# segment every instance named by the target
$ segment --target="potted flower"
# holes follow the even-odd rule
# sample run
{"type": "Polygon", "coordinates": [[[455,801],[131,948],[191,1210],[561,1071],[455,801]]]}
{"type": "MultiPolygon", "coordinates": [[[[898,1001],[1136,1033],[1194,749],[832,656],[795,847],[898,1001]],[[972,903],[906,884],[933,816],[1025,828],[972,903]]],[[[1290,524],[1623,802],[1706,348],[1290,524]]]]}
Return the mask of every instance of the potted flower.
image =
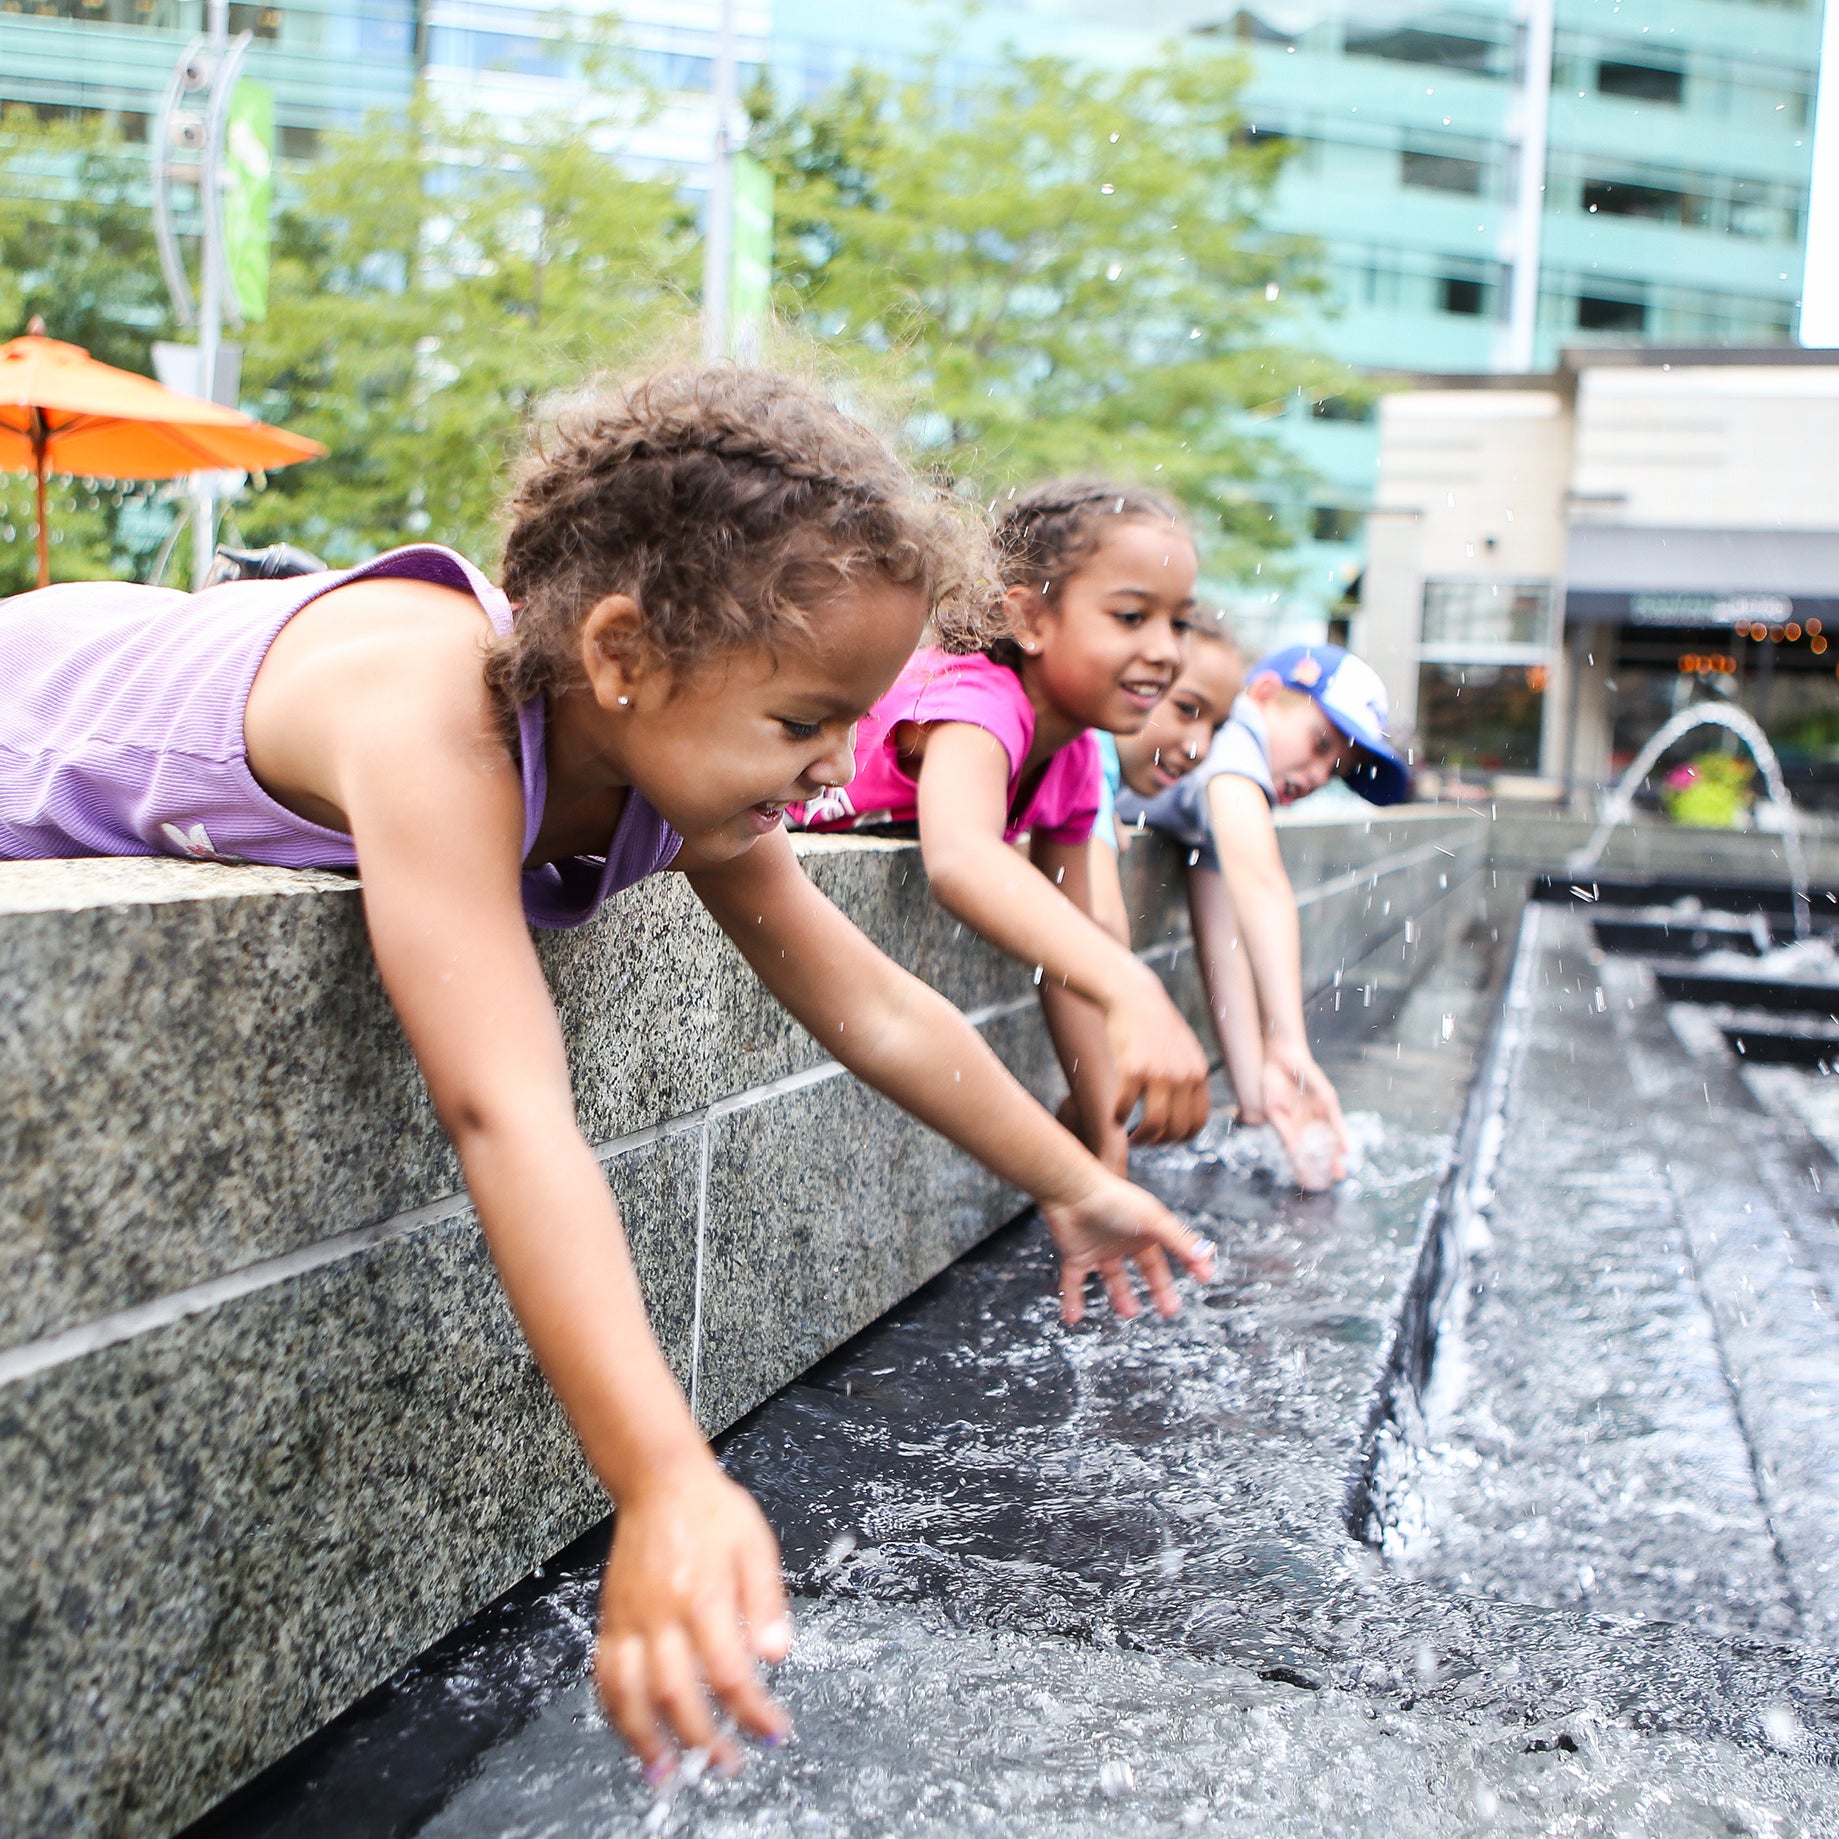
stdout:
{"type": "Polygon", "coordinates": [[[1754,768],[1733,754],[1709,751],[1673,769],[1666,776],[1661,789],[1661,803],[1673,821],[1687,827],[1721,829],[1746,827],[1754,796],[1754,768]]]}

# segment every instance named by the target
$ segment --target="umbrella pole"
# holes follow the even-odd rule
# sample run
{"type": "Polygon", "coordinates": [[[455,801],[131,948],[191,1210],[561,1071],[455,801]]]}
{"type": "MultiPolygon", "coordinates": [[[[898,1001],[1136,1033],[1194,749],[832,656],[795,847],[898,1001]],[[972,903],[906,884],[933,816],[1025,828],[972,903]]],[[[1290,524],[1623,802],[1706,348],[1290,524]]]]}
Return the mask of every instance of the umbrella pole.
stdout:
{"type": "Polygon", "coordinates": [[[46,497],[46,454],[42,441],[35,440],[34,447],[36,499],[36,516],[37,586],[42,589],[50,585],[46,497]]]}

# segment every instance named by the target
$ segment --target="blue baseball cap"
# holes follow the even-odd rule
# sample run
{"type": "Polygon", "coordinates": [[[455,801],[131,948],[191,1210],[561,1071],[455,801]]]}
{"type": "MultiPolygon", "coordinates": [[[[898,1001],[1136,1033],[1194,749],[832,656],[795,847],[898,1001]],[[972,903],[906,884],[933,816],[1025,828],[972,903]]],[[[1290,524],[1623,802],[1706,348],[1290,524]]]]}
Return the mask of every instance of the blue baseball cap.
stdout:
{"type": "Polygon", "coordinates": [[[1390,705],[1385,687],[1372,667],[1342,648],[1326,643],[1288,647],[1263,659],[1249,672],[1248,681],[1268,673],[1276,676],[1285,687],[1308,694],[1336,729],[1361,750],[1343,776],[1352,789],[1375,806],[1401,803],[1410,793],[1410,774],[1406,764],[1384,733],[1390,705]]]}

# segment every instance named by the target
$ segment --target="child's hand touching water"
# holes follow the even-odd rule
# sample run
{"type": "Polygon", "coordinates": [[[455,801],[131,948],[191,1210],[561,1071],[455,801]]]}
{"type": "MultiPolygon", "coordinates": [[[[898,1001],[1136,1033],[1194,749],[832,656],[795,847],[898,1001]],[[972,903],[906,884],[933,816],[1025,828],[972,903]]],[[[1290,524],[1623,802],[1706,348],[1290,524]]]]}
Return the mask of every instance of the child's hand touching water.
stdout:
{"type": "Polygon", "coordinates": [[[669,1778],[681,1750],[705,1750],[716,1769],[731,1772],[743,1760],[737,1742],[716,1722],[719,1712],[770,1747],[790,1733],[790,1719],[761,1683],[757,1665],[781,1661],[790,1650],[793,1632],[780,1575],[778,1542],[750,1495],[726,1477],[704,1449],[630,1487],[619,1505],[603,1588],[596,1679],[607,1713],[634,1750],[653,1786],[669,1778]]]}
{"type": "Polygon", "coordinates": [[[1159,1314],[1172,1317],[1181,1307],[1168,1257],[1172,1254],[1198,1283],[1212,1280],[1215,1248],[1211,1241],[1187,1227],[1150,1194],[1107,1172],[1085,1197],[1071,1203],[1042,1204],[1041,1211],[1061,1258],[1062,1319],[1070,1325],[1084,1319],[1086,1277],[1097,1272],[1118,1317],[1129,1320],[1141,1312],[1127,1263],[1134,1263],[1149,1289],[1151,1300],[1159,1314]]]}

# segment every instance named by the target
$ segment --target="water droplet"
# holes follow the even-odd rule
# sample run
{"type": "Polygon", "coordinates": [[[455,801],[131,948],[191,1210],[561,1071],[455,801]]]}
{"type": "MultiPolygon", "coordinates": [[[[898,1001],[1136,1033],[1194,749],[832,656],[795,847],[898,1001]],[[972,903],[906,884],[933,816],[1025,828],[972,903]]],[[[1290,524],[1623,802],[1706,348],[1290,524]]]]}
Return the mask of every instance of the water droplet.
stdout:
{"type": "Polygon", "coordinates": [[[1134,1771],[1130,1763],[1123,1758],[1107,1758],[1101,1766],[1099,1774],[1099,1786],[1106,1797],[1115,1799],[1135,1788],[1134,1771]]]}

